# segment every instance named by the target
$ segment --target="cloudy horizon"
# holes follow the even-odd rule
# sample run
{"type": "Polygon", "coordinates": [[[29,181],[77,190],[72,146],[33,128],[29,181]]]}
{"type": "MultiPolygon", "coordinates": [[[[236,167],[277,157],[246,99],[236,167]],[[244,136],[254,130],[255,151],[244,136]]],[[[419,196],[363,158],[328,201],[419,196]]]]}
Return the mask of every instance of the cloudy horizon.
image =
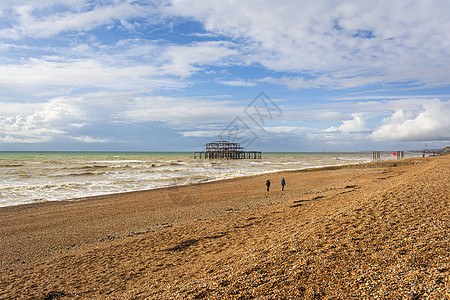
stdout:
{"type": "Polygon", "coordinates": [[[450,145],[450,33],[449,3],[438,1],[316,1],[312,3],[304,1],[207,1],[71,0],[3,0],[0,7],[0,151],[38,150],[67,151],[196,151],[207,142],[227,137],[261,151],[347,151],[439,148],[450,145]]]}

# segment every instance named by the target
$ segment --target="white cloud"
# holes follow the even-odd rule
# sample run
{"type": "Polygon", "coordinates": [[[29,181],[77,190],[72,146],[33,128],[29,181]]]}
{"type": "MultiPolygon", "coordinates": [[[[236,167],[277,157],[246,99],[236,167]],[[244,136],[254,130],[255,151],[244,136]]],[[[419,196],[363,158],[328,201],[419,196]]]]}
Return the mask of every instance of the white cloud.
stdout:
{"type": "Polygon", "coordinates": [[[276,133],[281,134],[290,133],[297,134],[304,131],[307,128],[302,127],[288,126],[272,126],[270,127],[266,126],[265,128],[264,126],[264,131],[272,133],[276,133]]]}
{"type": "Polygon", "coordinates": [[[40,0],[33,3],[27,1],[24,3],[14,3],[12,10],[19,16],[18,21],[19,23],[12,28],[8,28],[0,32],[0,36],[11,38],[17,38],[21,36],[27,36],[35,38],[45,38],[57,35],[62,32],[73,31],[86,31],[103,25],[112,24],[114,20],[125,20],[129,18],[147,17],[155,13],[151,6],[142,6],[138,4],[134,4],[130,1],[118,1],[110,2],[110,5],[96,5],[92,7],[89,2],[83,1],[76,4],[76,1],[45,1],[39,4],[40,0]],[[50,12],[59,5],[63,5],[69,9],[61,13],[54,11],[48,15],[40,18],[35,16],[44,8],[50,12]],[[85,9],[93,7],[90,10],[85,9]]]}
{"type": "Polygon", "coordinates": [[[141,88],[147,85],[162,86],[175,86],[175,81],[163,78],[168,73],[162,72],[159,68],[150,65],[128,66],[105,65],[98,61],[93,59],[83,59],[65,60],[57,58],[47,59],[32,59],[23,64],[10,65],[0,65],[0,85],[11,86],[42,86],[46,87],[50,86],[61,87],[67,86],[74,87],[98,87],[114,89],[120,89],[141,88]]]}
{"type": "Polygon", "coordinates": [[[222,80],[216,81],[220,84],[221,84],[234,87],[252,87],[257,85],[257,83],[252,81],[244,80],[240,79],[242,80],[222,80]]]}
{"type": "Polygon", "coordinates": [[[210,138],[219,136],[223,131],[213,130],[195,130],[191,131],[183,131],[179,133],[184,137],[206,137],[210,138]]]}
{"type": "Polygon", "coordinates": [[[266,81],[285,84],[292,88],[326,87],[333,88],[345,88],[377,83],[397,81],[423,84],[429,86],[450,84],[448,66],[450,62],[450,20],[446,14],[450,9],[450,3],[436,0],[428,2],[410,0],[393,2],[385,0],[376,2],[358,1],[337,2],[333,1],[285,1],[281,2],[265,1],[203,1],[199,0],[185,1],[174,0],[166,9],[165,13],[191,17],[202,22],[208,31],[220,35],[225,35],[241,42],[243,59],[247,63],[257,63],[271,70],[296,73],[294,76],[284,76],[280,79],[267,77],[266,81]]]}
{"type": "Polygon", "coordinates": [[[102,143],[109,142],[109,140],[107,139],[95,138],[88,136],[82,135],[84,136],[77,137],[73,137],[74,139],[84,143],[102,143]]]}
{"type": "Polygon", "coordinates": [[[323,88],[335,89],[352,88],[371,84],[380,83],[387,80],[387,76],[385,74],[373,75],[364,75],[364,72],[359,72],[355,69],[354,69],[345,75],[338,71],[334,71],[326,74],[327,75],[321,75],[306,79],[302,77],[285,77],[279,78],[267,77],[259,80],[262,82],[266,82],[278,85],[284,85],[293,90],[298,89],[323,88]]]}
{"type": "Polygon", "coordinates": [[[51,128],[49,125],[45,126],[41,125],[38,116],[31,115],[26,117],[21,115],[14,117],[0,117],[0,140],[4,143],[40,143],[49,142],[53,136],[63,135],[65,132],[60,130],[51,128]]]}
{"type": "Polygon", "coordinates": [[[283,120],[289,121],[308,122],[324,122],[339,121],[344,120],[349,117],[347,113],[336,110],[336,107],[331,107],[330,105],[322,106],[310,106],[306,107],[298,106],[294,106],[283,106],[283,120]]]}
{"type": "MultiPolygon", "coordinates": [[[[47,103],[30,105],[36,109],[26,115],[24,111],[20,111],[20,106],[16,107],[16,114],[13,116],[4,116],[0,115],[0,137],[3,142],[38,143],[50,142],[55,137],[68,135],[67,129],[67,124],[85,118],[85,115],[82,109],[64,101],[64,99],[55,99],[47,103]]],[[[9,115],[14,114],[10,110],[9,115]]]]}
{"type": "MultiPolygon", "coordinates": [[[[270,126],[264,127],[262,131],[258,131],[259,137],[270,140],[282,137],[288,139],[304,139],[310,142],[324,143],[331,146],[348,147],[356,142],[370,144],[374,142],[406,142],[429,141],[450,141],[450,126],[446,116],[450,114],[448,101],[433,99],[408,98],[396,100],[384,100],[365,102],[356,102],[351,104],[347,102],[335,103],[329,109],[337,109],[337,111],[318,110],[317,107],[305,107],[303,111],[291,111],[292,107],[284,107],[283,122],[287,122],[291,125],[281,125],[276,121],[270,126]],[[313,128],[311,122],[319,122],[319,126],[326,122],[339,121],[339,125],[330,126],[326,129],[313,128]],[[306,126],[299,125],[304,123],[306,126]]],[[[217,130],[195,130],[183,133],[183,136],[208,137],[218,136],[217,130]]],[[[351,149],[358,149],[357,145],[351,149]]]]}
{"type": "Polygon", "coordinates": [[[71,123],[67,125],[72,126],[78,128],[82,128],[86,126],[86,123],[71,123]]]}
{"type": "MultiPolygon", "coordinates": [[[[75,56],[83,56],[79,58],[68,58],[62,54],[58,56],[45,56],[20,60],[16,63],[0,64],[0,86],[4,86],[10,89],[20,89],[36,87],[38,89],[32,93],[40,96],[51,95],[62,95],[70,93],[74,88],[90,87],[119,90],[144,89],[177,89],[184,88],[187,83],[184,79],[208,65],[230,64],[229,59],[237,53],[232,43],[214,42],[208,42],[194,43],[181,46],[177,45],[160,45],[150,42],[135,41],[133,42],[119,42],[106,53],[102,50],[94,49],[86,45],[82,45],[70,51],[75,56]],[[135,57],[139,57],[140,61],[136,61],[135,57]]],[[[62,48],[59,52],[64,52],[66,48],[62,48]]]]}
{"type": "Polygon", "coordinates": [[[227,42],[204,42],[200,43],[195,43],[185,46],[168,46],[165,53],[161,58],[165,63],[161,68],[165,73],[178,75],[184,77],[190,76],[195,71],[197,71],[199,66],[210,65],[223,65],[223,66],[231,64],[231,57],[237,54],[236,50],[232,48],[235,44],[227,42]]]}
{"type": "Polygon", "coordinates": [[[243,107],[236,106],[232,106],[230,102],[226,101],[216,101],[185,98],[178,98],[155,96],[153,97],[137,97],[131,105],[123,112],[123,116],[129,121],[140,122],[156,121],[165,122],[172,124],[193,123],[211,123],[230,122],[238,115],[243,113],[243,107]]]}
{"type": "MultiPolygon", "coordinates": [[[[336,146],[348,146],[356,142],[360,144],[387,143],[412,143],[420,141],[435,142],[450,142],[450,122],[448,116],[450,112],[449,101],[433,98],[411,98],[401,97],[400,99],[392,100],[365,101],[349,103],[346,101],[329,104],[329,110],[335,110],[334,117],[327,121],[339,121],[338,125],[329,126],[325,129],[311,128],[305,131],[305,135],[309,140],[336,146]]],[[[320,116],[320,110],[312,106],[311,111],[307,109],[301,113],[320,116]]],[[[284,115],[289,116],[289,120],[293,121],[292,112],[288,112],[284,115]]],[[[327,120],[322,119],[320,125],[327,120]]]]}
{"type": "MultiPolygon", "coordinates": [[[[231,101],[205,98],[173,97],[150,95],[137,92],[98,92],[78,96],[53,98],[44,103],[33,103],[28,110],[26,104],[17,106],[0,103],[0,107],[6,107],[8,112],[0,111],[0,140],[4,143],[43,143],[61,140],[84,143],[122,142],[127,137],[121,136],[114,137],[114,132],[96,134],[94,128],[130,128],[137,124],[154,125],[172,129],[184,137],[214,138],[223,133],[227,125],[237,116],[245,117],[244,108],[248,103],[244,101],[231,101]]],[[[306,107],[301,112],[289,110],[297,108],[283,107],[285,119],[273,120],[263,128],[256,131],[261,140],[266,141],[284,139],[294,142],[302,141],[340,147],[348,147],[356,141],[367,144],[376,141],[438,141],[449,140],[450,124],[447,117],[450,112],[448,102],[437,99],[399,99],[401,100],[358,102],[348,105],[347,101],[333,104],[333,108],[338,109],[327,114],[325,109],[318,110],[316,106],[306,107]],[[325,122],[327,116],[340,123],[325,130],[313,127],[311,121],[325,122]],[[298,117],[299,113],[310,118],[306,121],[298,117]]],[[[251,127],[251,120],[244,121],[251,127]]]]}
{"type": "Polygon", "coordinates": [[[19,85],[23,86],[36,85],[47,85],[62,86],[66,85],[75,86],[92,86],[113,87],[118,81],[135,79],[136,80],[143,76],[154,72],[151,68],[139,67],[118,68],[105,66],[94,60],[75,60],[67,61],[43,59],[30,59],[27,63],[19,65],[6,65],[0,66],[0,84],[5,85],[19,85]]]}
{"type": "Polygon", "coordinates": [[[41,103],[28,103],[0,102],[0,116],[5,117],[14,117],[18,115],[28,115],[32,114],[41,107],[41,103]]]}
{"type": "Polygon", "coordinates": [[[367,130],[365,122],[364,117],[361,113],[355,113],[351,115],[353,119],[349,120],[343,120],[341,125],[337,127],[333,126],[325,130],[325,132],[335,132],[337,131],[345,133],[358,132],[365,131],[367,130]]]}
{"type": "MultiPolygon", "coordinates": [[[[109,87],[120,81],[142,83],[143,78],[152,77],[156,84],[175,86],[173,81],[160,79],[165,76],[179,76],[184,78],[202,70],[202,66],[259,65],[282,74],[265,76],[261,81],[286,86],[292,89],[315,88],[348,88],[393,82],[401,82],[414,86],[442,86],[450,83],[450,72],[446,66],[450,63],[450,22],[446,13],[450,8],[450,3],[434,0],[425,3],[412,0],[394,2],[385,0],[377,3],[358,1],[335,2],[327,0],[311,2],[293,0],[276,3],[272,1],[207,1],[193,0],[147,3],[131,1],[106,1],[94,4],[90,1],[47,1],[7,1],[2,10],[10,25],[0,31],[0,36],[20,38],[26,36],[37,38],[58,36],[62,33],[87,32],[100,26],[120,23],[131,31],[136,26],[135,21],[140,20],[142,25],[159,23],[165,29],[174,17],[182,16],[202,22],[207,33],[185,33],[192,38],[199,34],[216,40],[185,45],[155,44],[149,47],[140,45],[138,40],[126,40],[132,44],[129,49],[118,49],[123,53],[110,55],[110,45],[99,45],[99,51],[88,58],[73,57],[55,66],[41,57],[22,65],[3,66],[3,71],[21,71],[36,80],[29,69],[35,62],[44,68],[43,82],[46,77],[46,71],[56,70],[56,75],[62,75],[60,70],[79,71],[82,84],[94,77],[109,87]],[[140,66],[135,65],[129,55],[143,55],[140,66]],[[235,43],[217,40],[229,36],[235,43]],[[93,67],[99,71],[86,72],[93,67]]],[[[234,86],[253,86],[257,81],[221,79],[218,83],[234,86]]],[[[75,45],[72,54],[81,49],[75,45]]]]}
{"type": "MultiPolygon", "coordinates": [[[[235,106],[235,102],[182,97],[178,98],[146,95],[136,92],[121,92],[115,93],[99,92],[73,97],[60,97],[51,99],[46,102],[32,104],[33,109],[22,111],[20,106],[8,106],[8,113],[0,112],[0,139],[4,142],[38,143],[51,141],[60,138],[64,138],[84,142],[94,143],[111,142],[111,137],[93,136],[90,131],[95,127],[118,126],[126,127],[131,124],[152,123],[158,123],[178,129],[194,128],[201,127],[208,128],[209,135],[215,135],[219,129],[216,125],[212,127],[208,124],[227,123],[232,121],[239,114],[243,114],[243,107],[235,106]]],[[[201,133],[192,131],[181,132],[185,136],[197,136],[201,133]]],[[[0,103],[1,107],[6,103],[0,103]]]]}
{"type": "Polygon", "coordinates": [[[424,102],[420,109],[416,110],[396,110],[390,117],[383,119],[383,124],[372,133],[370,137],[377,141],[450,141],[450,107],[449,103],[435,99],[424,102]]]}
{"type": "Polygon", "coordinates": [[[110,127],[118,126],[123,130],[141,124],[157,123],[167,131],[187,137],[211,137],[220,134],[220,127],[243,115],[243,110],[250,101],[223,101],[231,98],[195,98],[190,95],[231,93],[258,86],[273,88],[269,83],[294,89],[311,89],[302,95],[276,88],[266,92],[282,95],[283,118],[266,125],[263,136],[272,141],[282,137],[291,140],[308,139],[325,143],[350,144],[355,140],[373,143],[377,141],[449,140],[448,101],[427,97],[397,96],[406,89],[450,85],[450,20],[448,14],[450,3],[434,0],[428,2],[411,0],[370,2],[321,0],[312,2],[291,0],[276,2],[268,0],[230,1],[210,0],[157,1],[113,0],[98,1],[84,0],[3,0],[0,4],[1,29],[0,34],[0,91],[3,101],[0,105],[0,140],[12,142],[43,142],[63,138],[84,143],[114,142],[114,133],[105,133],[110,127]],[[324,99],[331,93],[315,93],[320,89],[353,89],[357,94],[363,85],[377,96],[345,97],[344,91],[337,91],[335,99],[324,99]],[[388,91],[394,89],[397,97],[379,96],[380,90],[388,91]]]}

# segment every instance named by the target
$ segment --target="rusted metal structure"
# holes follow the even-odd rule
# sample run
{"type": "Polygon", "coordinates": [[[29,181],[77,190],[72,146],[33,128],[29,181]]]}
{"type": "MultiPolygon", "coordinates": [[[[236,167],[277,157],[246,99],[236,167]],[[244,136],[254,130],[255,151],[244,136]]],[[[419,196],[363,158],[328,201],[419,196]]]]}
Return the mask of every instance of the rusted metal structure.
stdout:
{"type": "Polygon", "coordinates": [[[211,143],[207,143],[205,147],[205,151],[195,152],[194,154],[194,158],[205,159],[261,159],[262,155],[260,151],[244,151],[239,143],[234,143],[227,141],[216,141],[211,143]]]}
{"type": "Polygon", "coordinates": [[[382,156],[386,158],[387,157],[392,156],[390,155],[396,156],[396,159],[405,159],[405,151],[372,151],[373,157],[373,161],[380,161],[382,156]]]}
{"type": "Polygon", "coordinates": [[[422,157],[425,157],[427,153],[428,155],[429,156],[438,156],[443,154],[441,153],[444,153],[446,148],[442,148],[440,149],[426,149],[422,150],[422,157]]]}

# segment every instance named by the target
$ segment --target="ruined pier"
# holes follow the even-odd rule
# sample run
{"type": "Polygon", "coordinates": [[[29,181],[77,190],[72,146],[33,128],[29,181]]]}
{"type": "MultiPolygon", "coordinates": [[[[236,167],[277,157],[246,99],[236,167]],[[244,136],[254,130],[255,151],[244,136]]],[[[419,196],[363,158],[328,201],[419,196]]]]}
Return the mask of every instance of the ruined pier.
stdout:
{"type": "Polygon", "coordinates": [[[205,144],[205,151],[194,152],[194,158],[203,159],[261,159],[262,153],[258,151],[244,151],[239,143],[234,143],[227,141],[217,141],[210,143],[205,144]]]}

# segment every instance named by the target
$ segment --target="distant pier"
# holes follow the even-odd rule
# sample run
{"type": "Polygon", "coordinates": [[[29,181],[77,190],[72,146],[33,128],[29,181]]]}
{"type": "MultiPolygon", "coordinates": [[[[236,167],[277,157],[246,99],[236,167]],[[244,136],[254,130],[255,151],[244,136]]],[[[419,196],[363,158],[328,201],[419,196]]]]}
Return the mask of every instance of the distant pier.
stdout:
{"type": "Polygon", "coordinates": [[[380,161],[382,156],[386,157],[392,154],[396,159],[401,160],[405,159],[405,151],[400,151],[400,150],[398,151],[372,151],[373,159],[373,161],[380,161]]]}
{"type": "Polygon", "coordinates": [[[217,141],[205,144],[205,151],[195,152],[194,154],[194,158],[203,159],[261,159],[262,153],[258,151],[244,151],[239,143],[234,143],[227,141],[217,141]]]}
{"type": "Polygon", "coordinates": [[[423,149],[422,152],[422,157],[425,157],[428,153],[428,156],[436,156],[441,155],[446,152],[446,149],[450,148],[448,147],[444,148],[436,149],[423,149]]]}
{"type": "MultiPolygon", "coordinates": [[[[405,151],[372,151],[373,161],[377,161],[382,160],[381,158],[382,156],[386,158],[392,155],[398,159],[405,159],[405,151]]],[[[408,151],[415,154],[422,153],[422,157],[431,156],[438,156],[450,153],[450,146],[444,148],[434,149],[412,150],[408,151]]]]}

